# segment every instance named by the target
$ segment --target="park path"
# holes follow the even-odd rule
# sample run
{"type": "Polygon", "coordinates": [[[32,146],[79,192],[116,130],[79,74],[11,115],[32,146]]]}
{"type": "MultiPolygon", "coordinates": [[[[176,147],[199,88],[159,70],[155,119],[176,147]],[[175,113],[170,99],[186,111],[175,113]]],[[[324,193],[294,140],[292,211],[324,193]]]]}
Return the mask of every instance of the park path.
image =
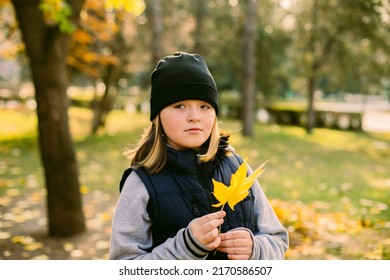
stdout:
{"type": "Polygon", "coordinates": [[[362,126],[364,131],[379,132],[390,132],[390,112],[382,111],[365,111],[363,117],[363,121],[362,126]]]}

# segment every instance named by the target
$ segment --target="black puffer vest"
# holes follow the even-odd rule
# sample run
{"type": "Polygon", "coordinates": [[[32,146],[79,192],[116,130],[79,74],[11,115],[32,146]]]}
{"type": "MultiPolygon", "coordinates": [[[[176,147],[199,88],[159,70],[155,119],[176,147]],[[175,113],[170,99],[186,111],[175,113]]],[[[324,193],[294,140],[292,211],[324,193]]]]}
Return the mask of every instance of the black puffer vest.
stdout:
{"type": "MultiPolygon", "coordinates": [[[[168,161],[166,166],[160,173],[153,175],[148,175],[145,170],[141,168],[134,170],[146,186],[150,199],[147,207],[148,213],[153,221],[152,231],[153,241],[153,245],[150,251],[155,247],[159,245],[169,238],[175,236],[179,229],[187,227],[193,219],[218,210],[210,205],[217,203],[212,193],[213,189],[212,178],[229,186],[231,176],[237,169],[242,162],[242,160],[238,155],[226,156],[221,153],[217,156],[216,160],[204,163],[198,163],[198,158],[196,152],[191,150],[181,151],[177,151],[173,149],[167,148],[168,161]]],[[[225,221],[221,228],[221,232],[225,232],[238,227],[245,227],[254,231],[256,222],[253,213],[254,198],[251,191],[247,198],[235,206],[235,211],[231,210],[227,204],[224,208],[227,214],[225,221]]],[[[217,254],[209,254],[209,258],[220,259],[226,259],[226,255],[218,252],[217,254]]],[[[132,168],[125,171],[121,182],[122,187],[132,168]]]]}

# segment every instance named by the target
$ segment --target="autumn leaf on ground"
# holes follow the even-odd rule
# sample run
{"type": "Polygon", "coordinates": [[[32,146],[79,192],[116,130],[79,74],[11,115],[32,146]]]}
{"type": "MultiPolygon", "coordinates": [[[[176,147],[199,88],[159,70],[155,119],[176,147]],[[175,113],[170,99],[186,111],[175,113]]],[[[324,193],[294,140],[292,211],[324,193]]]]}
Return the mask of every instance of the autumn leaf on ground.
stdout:
{"type": "Polygon", "coordinates": [[[263,173],[265,165],[268,161],[265,162],[259,167],[250,175],[246,177],[248,169],[247,160],[245,159],[243,163],[239,167],[235,173],[231,176],[230,186],[227,186],[222,183],[217,181],[213,179],[212,180],[214,186],[214,190],[213,195],[215,196],[219,203],[211,205],[214,207],[218,207],[222,206],[222,210],[226,202],[233,211],[235,205],[241,201],[247,196],[252,185],[254,180],[263,173]]]}
{"type": "Polygon", "coordinates": [[[39,249],[44,247],[44,245],[40,242],[38,242],[33,238],[30,236],[18,235],[11,238],[11,242],[16,244],[17,243],[23,245],[25,251],[35,251],[39,249]]]}

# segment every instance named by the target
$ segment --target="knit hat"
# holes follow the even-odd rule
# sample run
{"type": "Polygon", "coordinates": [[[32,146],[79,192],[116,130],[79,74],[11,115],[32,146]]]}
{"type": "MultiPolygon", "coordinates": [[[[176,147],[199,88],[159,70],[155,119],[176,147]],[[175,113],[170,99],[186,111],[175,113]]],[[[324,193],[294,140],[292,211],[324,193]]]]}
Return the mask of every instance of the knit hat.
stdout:
{"type": "Polygon", "coordinates": [[[211,104],[218,114],[218,92],[216,84],[203,58],[197,54],[190,54],[182,52],[178,52],[171,56],[167,56],[160,60],[151,75],[151,88],[150,111],[150,120],[152,121],[159,113],[162,109],[171,104],[184,100],[202,100],[211,104]]]}

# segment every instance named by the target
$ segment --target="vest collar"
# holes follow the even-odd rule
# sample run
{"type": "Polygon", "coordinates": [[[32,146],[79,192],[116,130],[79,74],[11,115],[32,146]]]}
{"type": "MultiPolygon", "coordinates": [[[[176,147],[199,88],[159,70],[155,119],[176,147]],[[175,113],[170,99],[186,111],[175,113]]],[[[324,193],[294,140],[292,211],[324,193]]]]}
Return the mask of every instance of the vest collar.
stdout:
{"type": "Polygon", "coordinates": [[[218,166],[227,152],[233,152],[234,154],[234,150],[228,143],[228,137],[224,137],[220,139],[219,150],[215,160],[200,163],[198,159],[198,155],[206,152],[208,143],[204,144],[200,151],[190,150],[176,150],[171,147],[172,146],[166,145],[167,153],[167,165],[171,170],[175,172],[186,173],[190,175],[197,175],[204,176],[207,178],[212,178],[215,170],[218,166]]]}
{"type": "Polygon", "coordinates": [[[198,159],[197,152],[193,150],[176,150],[168,146],[167,147],[167,164],[172,170],[176,172],[185,173],[196,174],[197,172],[198,159]]]}

